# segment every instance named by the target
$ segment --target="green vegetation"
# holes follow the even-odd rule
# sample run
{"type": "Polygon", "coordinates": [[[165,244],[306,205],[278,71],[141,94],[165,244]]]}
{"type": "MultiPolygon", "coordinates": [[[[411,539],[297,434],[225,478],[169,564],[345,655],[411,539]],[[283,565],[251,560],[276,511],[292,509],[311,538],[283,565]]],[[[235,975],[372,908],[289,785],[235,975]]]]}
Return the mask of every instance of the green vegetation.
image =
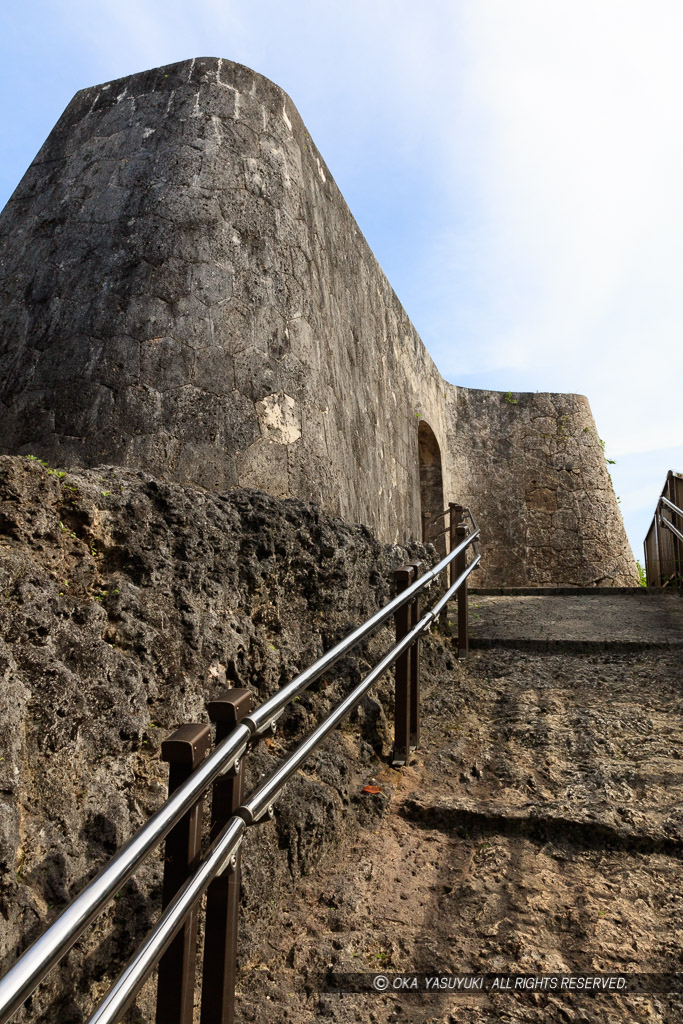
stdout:
{"type": "Polygon", "coordinates": [[[647,581],[646,572],[644,567],[639,560],[636,560],[636,566],[638,571],[639,581],[639,585],[642,587],[647,587],[647,581]]]}
{"type": "Polygon", "coordinates": [[[616,464],[616,461],[608,458],[605,454],[605,442],[603,439],[599,439],[601,448],[607,464],[612,465],[616,464]]]}
{"type": "Polygon", "coordinates": [[[504,397],[504,401],[509,404],[514,405],[518,404],[518,400],[512,397],[511,391],[506,392],[504,397]]]}
{"type": "Polygon", "coordinates": [[[34,462],[44,468],[47,474],[56,476],[59,478],[66,476],[66,471],[62,471],[49,467],[46,462],[33,455],[26,455],[27,460],[34,462]]]}

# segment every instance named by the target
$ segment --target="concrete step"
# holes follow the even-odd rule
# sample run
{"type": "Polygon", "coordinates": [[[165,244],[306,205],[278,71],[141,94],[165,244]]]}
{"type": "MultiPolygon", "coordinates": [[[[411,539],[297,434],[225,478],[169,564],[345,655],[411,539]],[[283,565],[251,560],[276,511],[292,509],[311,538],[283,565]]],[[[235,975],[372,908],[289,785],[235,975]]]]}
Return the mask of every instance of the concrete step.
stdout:
{"type": "Polygon", "coordinates": [[[470,625],[471,647],[476,648],[496,646],[547,651],[593,652],[602,650],[633,651],[683,646],[683,601],[678,594],[663,591],[653,594],[639,587],[644,596],[635,598],[631,592],[599,591],[563,594],[545,592],[490,594],[472,592],[470,603],[470,625]]]}

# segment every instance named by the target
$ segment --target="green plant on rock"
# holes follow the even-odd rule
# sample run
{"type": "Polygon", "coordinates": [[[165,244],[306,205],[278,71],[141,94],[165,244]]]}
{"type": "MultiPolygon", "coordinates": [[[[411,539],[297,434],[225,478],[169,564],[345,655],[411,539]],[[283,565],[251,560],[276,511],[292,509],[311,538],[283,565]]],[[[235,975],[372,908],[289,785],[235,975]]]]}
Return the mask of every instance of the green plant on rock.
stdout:
{"type": "Polygon", "coordinates": [[[601,448],[607,464],[612,465],[616,464],[616,461],[608,458],[605,453],[605,442],[603,439],[599,439],[601,448]]]}
{"type": "Polygon", "coordinates": [[[43,467],[48,475],[54,475],[60,478],[66,477],[66,471],[63,471],[51,468],[46,462],[33,455],[26,455],[27,460],[34,462],[43,467]]]}
{"type": "Polygon", "coordinates": [[[518,400],[512,397],[511,391],[507,391],[504,396],[504,401],[509,404],[514,405],[518,404],[518,400]]]}

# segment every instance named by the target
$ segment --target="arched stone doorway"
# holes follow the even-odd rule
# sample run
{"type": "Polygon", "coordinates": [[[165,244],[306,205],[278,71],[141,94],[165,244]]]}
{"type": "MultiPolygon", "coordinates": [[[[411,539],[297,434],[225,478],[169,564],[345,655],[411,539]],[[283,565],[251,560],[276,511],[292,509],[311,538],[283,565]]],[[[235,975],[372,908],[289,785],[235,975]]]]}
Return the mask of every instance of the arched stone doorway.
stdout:
{"type": "MultiPolygon", "coordinates": [[[[420,485],[421,511],[423,515],[427,512],[432,516],[439,515],[444,509],[444,504],[441,455],[439,445],[433,430],[425,421],[420,421],[418,427],[418,442],[420,485]]],[[[435,542],[435,546],[440,553],[446,555],[445,536],[440,536],[435,542]]]]}

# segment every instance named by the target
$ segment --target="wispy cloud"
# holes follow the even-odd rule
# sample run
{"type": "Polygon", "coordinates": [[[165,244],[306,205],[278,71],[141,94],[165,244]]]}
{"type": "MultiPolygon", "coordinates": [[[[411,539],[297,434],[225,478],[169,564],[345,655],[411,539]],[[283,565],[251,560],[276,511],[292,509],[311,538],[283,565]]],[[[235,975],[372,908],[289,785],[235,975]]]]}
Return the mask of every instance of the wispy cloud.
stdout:
{"type": "Polygon", "coordinates": [[[459,8],[467,58],[462,84],[460,132],[452,139],[452,163],[465,161],[466,192],[478,211],[470,275],[477,307],[486,293],[485,318],[490,335],[464,352],[458,339],[436,341],[437,358],[450,374],[507,368],[528,376],[530,389],[549,387],[587,392],[617,451],[646,450],[679,440],[681,417],[675,402],[661,401],[662,376],[681,378],[683,301],[678,281],[683,260],[683,128],[678,109],[683,87],[683,67],[679,55],[683,32],[683,9],[676,3],[558,2],[486,0],[459,8]]]}

